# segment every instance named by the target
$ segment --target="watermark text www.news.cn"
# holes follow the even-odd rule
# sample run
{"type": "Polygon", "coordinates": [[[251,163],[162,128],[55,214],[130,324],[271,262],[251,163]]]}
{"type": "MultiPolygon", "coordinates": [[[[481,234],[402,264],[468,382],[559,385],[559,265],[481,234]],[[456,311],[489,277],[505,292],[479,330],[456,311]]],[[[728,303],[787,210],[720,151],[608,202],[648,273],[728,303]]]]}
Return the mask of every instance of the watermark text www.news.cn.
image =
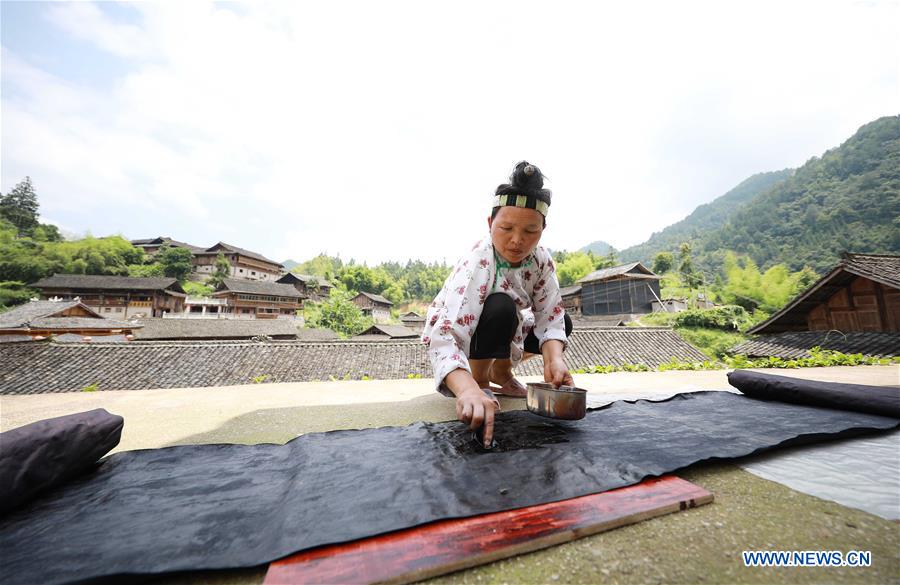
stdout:
{"type": "Polygon", "coordinates": [[[867,567],[871,565],[871,551],[849,551],[845,553],[838,551],[742,551],[744,566],[765,567],[867,567]]]}

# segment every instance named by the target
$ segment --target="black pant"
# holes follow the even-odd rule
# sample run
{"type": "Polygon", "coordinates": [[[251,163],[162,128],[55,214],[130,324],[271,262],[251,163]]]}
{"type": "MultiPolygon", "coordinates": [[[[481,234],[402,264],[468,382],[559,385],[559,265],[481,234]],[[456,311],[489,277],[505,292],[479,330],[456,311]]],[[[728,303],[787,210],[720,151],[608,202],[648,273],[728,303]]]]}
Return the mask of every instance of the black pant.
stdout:
{"type": "MultiPolygon", "coordinates": [[[[484,304],[483,310],[470,344],[470,359],[508,359],[510,355],[510,346],[518,325],[518,312],[515,303],[511,297],[503,293],[494,293],[488,296],[484,304]]],[[[524,350],[529,353],[540,354],[539,343],[533,332],[529,332],[524,341],[524,350]]],[[[565,333],[568,338],[571,334],[573,325],[569,315],[565,313],[565,333]]]]}

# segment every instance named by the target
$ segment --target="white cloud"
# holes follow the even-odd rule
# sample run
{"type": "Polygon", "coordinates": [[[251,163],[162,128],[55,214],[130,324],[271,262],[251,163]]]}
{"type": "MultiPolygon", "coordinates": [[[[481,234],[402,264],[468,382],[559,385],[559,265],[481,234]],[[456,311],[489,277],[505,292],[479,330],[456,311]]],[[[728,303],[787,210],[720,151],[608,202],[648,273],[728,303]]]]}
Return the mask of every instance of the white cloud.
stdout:
{"type": "Polygon", "coordinates": [[[898,4],[796,3],[668,3],[615,5],[522,3],[253,3],[236,5],[161,2],[132,4],[140,13],[142,26],[117,23],[97,5],[66,4],[49,7],[50,19],[65,33],[132,62],[110,94],[55,78],[29,64],[28,56],[4,49],[3,82],[17,88],[13,96],[3,95],[3,187],[31,173],[45,210],[74,228],[142,237],[164,234],[205,245],[222,239],[279,258],[306,258],[323,251],[371,261],[412,257],[453,259],[484,231],[491,193],[518,160],[528,158],[546,170],[555,198],[544,243],[555,248],[575,248],[601,238],[621,248],[638,242],[754,173],[794,166],[847,138],[861,124],[896,111],[900,54],[894,32],[898,4]]]}
{"type": "Polygon", "coordinates": [[[145,57],[151,54],[153,48],[146,32],[137,26],[113,22],[97,5],[85,2],[70,2],[57,4],[47,7],[46,18],[58,28],[74,38],[93,43],[102,49],[121,57],[145,57]]]}

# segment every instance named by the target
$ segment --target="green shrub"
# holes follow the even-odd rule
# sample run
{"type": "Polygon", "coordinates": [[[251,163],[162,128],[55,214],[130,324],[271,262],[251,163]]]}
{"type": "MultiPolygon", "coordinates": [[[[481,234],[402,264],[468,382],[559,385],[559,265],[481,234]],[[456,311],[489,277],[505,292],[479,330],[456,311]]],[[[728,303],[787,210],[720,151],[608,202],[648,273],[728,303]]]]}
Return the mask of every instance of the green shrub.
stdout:
{"type": "Polygon", "coordinates": [[[744,308],[736,305],[728,305],[709,309],[691,309],[677,313],[674,322],[674,327],[701,327],[733,331],[741,329],[750,322],[750,317],[744,308]]]}
{"type": "MultiPolygon", "coordinates": [[[[900,357],[882,358],[858,354],[845,354],[837,351],[823,350],[817,346],[809,350],[810,358],[784,359],[774,356],[753,359],[740,355],[732,357],[725,356],[719,360],[705,360],[701,362],[684,361],[673,357],[667,362],[660,364],[656,371],[683,370],[703,370],[765,368],[791,368],[814,367],[900,364],[900,357]]],[[[644,364],[625,364],[620,366],[612,365],[599,365],[580,368],[571,372],[576,374],[609,373],[623,371],[654,371],[644,364]]]]}

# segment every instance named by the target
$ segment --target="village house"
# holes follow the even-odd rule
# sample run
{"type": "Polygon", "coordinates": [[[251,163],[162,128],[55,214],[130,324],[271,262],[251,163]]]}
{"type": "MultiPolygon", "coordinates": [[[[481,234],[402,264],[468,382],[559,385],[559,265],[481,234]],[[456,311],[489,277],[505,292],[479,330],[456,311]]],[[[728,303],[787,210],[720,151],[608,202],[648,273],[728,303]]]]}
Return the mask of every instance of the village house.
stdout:
{"type": "Polygon", "coordinates": [[[194,274],[198,276],[212,276],[215,271],[215,263],[219,254],[223,255],[230,265],[229,278],[259,281],[267,281],[276,282],[284,273],[284,268],[282,264],[269,259],[258,253],[220,242],[194,255],[193,263],[194,269],[194,274]]]}
{"type": "Polygon", "coordinates": [[[732,352],[752,357],[761,356],[776,356],[789,359],[808,356],[812,347],[851,353],[878,356],[900,356],[900,255],[845,254],[837,266],[769,318],[747,332],[762,336],[733,347],[732,352]]]}
{"type": "Polygon", "coordinates": [[[203,247],[197,246],[174,240],[169,237],[162,236],[154,238],[131,240],[130,243],[134,246],[142,249],[147,255],[154,256],[164,245],[172,248],[183,248],[189,250],[194,254],[205,251],[203,247]]]}
{"type": "MultiPolygon", "coordinates": [[[[674,313],[686,310],[688,307],[686,298],[666,298],[659,300],[655,300],[651,302],[652,310],[654,312],[665,312],[674,313]]],[[[704,306],[703,308],[708,308],[704,306]]]]}
{"type": "Polygon", "coordinates": [[[581,314],[581,285],[575,285],[561,288],[560,291],[562,298],[563,307],[567,314],[573,317],[581,314]]]}
{"type": "Polygon", "coordinates": [[[129,336],[141,328],[140,324],[122,320],[107,319],[83,303],[77,300],[32,300],[0,314],[0,342],[38,340],[57,335],[73,335],[85,338],[115,336],[129,336]]]}
{"type": "Polygon", "coordinates": [[[230,318],[253,318],[264,319],[287,318],[293,319],[297,317],[297,313],[302,307],[302,298],[296,288],[290,285],[273,282],[252,281],[237,279],[225,279],[211,296],[215,299],[223,299],[227,302],[226,311],[230,318]]]}
{"type": "Polygon", "coordinates": [[[366,292],[361,292],[351,300],[361,308],[363,314],[372,317],[376,323],[384,323],[389,321],[391,317],[390,312],[390,308],[394,305],[391,301],[379,295],[366,292]]]}
{"type": "Polygon", "coordinates": [[[288,284],[294,286],[304,299],[316,302],[329,297],[333,285],[324,278],[316,276],[299,274],[289,272],[278,279],[276,282],[283,284],[288,284]]]}
{"type": "Polygon", "coordinates": [[[420,334],[403,326],[397,325],[376,324],[351,339],[355,341],[380,341],[403,340],[414,340],[418,338],[420,334]]]}
{"type": "Polygon", "coordinates": [[[125,319],[137,316],[161,317],[167,313],[179,313],[183,311],[186,294],[176,279],[168,277],[142,278],[102,275],[55,274],[29,286],[39,289],[42,299],[59,298],[65,300],[79,300],[104,317],[125,319]]]}
{"type": "Polygon", "coordinates": [[[874,255],[845,253],[841,262],[826,275],[803,292],[770,318],[748,331],[753,334],[777,333],[787,331],[812,331],[821,330],[891,332],[900,332],[900,255],[874,255]]]}
{"type": "Polygon", "coordinates": [[[249,280],[276,281],[285,273],[283,265],[267,258],[258,253],[221,242],[207,248],[196,246],[161,236],[156,238],[131,240],[131,244],[142,249],[149,255],[154,256],[163,246],[188,249],[192,254],[192,279],[203,280],[213,275],[215,271],[215,263],[220,252],[230,264],[228,277],[249,280]]]}
{"type": "Polygon", "coordinates": [[[425,317],[413,312],[409,312],[400,316],[401,323],[407,328],[419,334],[423,333],[425,322],[425,317]]]}
{"type": "Polygon", "coordinates": [[[581,286],[580,297],[581,311],[584,316],[601,315],[629,315],[649,313],[653,311],[652,301],[660,301],[660,277],[645,267],[639,261],[614,267],[597,270],[577,281],[581,286]]]}

